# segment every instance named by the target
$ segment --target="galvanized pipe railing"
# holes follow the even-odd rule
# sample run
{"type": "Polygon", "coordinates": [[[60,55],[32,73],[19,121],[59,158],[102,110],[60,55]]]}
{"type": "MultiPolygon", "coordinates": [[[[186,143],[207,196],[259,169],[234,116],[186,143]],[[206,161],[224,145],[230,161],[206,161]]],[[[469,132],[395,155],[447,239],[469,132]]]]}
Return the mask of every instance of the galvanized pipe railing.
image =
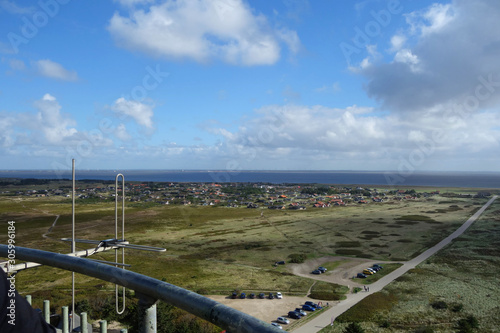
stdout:
{"type": "MultiPolygon", "coordinates": [[[[45,265],[75,272],[124,286],[137,292],[166,302],[184,310],[198,317],[208,321],[232,333],[276,333],[282,331],[265,322],[203,296],[185,289],[141,274],[85,259],[66,255],[16,246],[15,259],[35,262],[45,265]]],[[[8,257],[8,246],[0,243],[0,257],[8,257]]]]}

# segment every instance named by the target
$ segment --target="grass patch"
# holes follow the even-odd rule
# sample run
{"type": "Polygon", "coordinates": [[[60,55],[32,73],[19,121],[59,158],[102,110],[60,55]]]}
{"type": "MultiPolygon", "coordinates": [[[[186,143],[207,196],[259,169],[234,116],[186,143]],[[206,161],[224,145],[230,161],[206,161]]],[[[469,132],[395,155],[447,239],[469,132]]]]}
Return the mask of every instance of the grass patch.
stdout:
{"type": "Polygon", "coordinates": [[[356,322],[364,322],[369,321],[375,319],[377,314],[385,312],[390,311],[397,302],[398,298],[394,294],[390,294],[385,292],[379,292],[368,296],[348,310],[339,316],[337,317],[336,321],[343,323],[356,322]]]}
{"type": "Polygon", "coordinates": [[[310,297],[317,300],[323,300],[327,301],[334,300],[342,300],[346,298],[345,295],[349,290],[346,286],[342,286],[337,284],[320,281],[317,281],[313,286],[311,290],[310,297]]]}

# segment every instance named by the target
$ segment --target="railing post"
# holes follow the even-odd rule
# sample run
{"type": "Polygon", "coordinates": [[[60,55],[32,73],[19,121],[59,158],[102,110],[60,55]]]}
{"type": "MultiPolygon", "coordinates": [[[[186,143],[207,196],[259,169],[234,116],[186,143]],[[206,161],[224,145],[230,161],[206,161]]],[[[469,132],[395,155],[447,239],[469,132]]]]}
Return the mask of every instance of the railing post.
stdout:
{"type": "Polygon", "coordinates": [[[100,323],[100,333],[107,333],[107,322],[106,320],[102,320],[98,323],[100,323]]]}
{"type": "Polygon", "coordinates": [[[69,333],[68,310],[68,306],[63,306],[62,309],[62,324],[63,322],[62,329],[62,333],[69,333]]]}
{"type": "Polygon", "coordinates": [[[139,299],[138,305],[139,325],[139,329],[141,333],[157,333],[157,328],[156,305],[158,301],[157,299],[148,296],[140,293],[136,293],[136,295],[139,299]]]}
{"type": "Polygon", "coordinates": [[[32,296],[30,295],[26,295],[26,300],[31,306],[32,304],[32,296]]]}
{"type": "Polygon", "coordinates": [[[50,324],[50,301],[48,300],[44,300],[43,303],[43,316],[46,322],[50,324]]]}
{"type": "Polygon", "coordinates": [[[88,333],[87,312],[82,312],[80,315],[80,329],[81,333],[88,333]]]}

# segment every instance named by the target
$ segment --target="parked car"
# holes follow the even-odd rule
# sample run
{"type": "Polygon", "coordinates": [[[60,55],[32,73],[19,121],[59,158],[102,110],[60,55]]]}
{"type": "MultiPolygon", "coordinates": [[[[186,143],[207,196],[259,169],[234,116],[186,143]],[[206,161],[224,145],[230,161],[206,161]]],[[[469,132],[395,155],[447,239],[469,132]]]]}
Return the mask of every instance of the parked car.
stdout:
{"type": "Polygon", "coordinates": [[[288,313],[288,317],[295,319],[300,319],[301,317],[301,316],[298,312],[294,311],[289,311],[288,313]]]}
{"type": "Polygon", "coordinates": [[[315,303],[311,301],[307,301],[303,304],[308,305],[312,307],[317,308],[318,305],[315,303]]]}
{"type": "Polygon", "coordinates": [[[276,321],[279,323],[285,324],[289,324],[290,322],[287,318],[283,317],[278,317],[276,321]]]}
{"type": "Polygon", "coordinates": [[[369,269],[371,269],[375,271],[376,272],[378,272],[380,269],[380,267],[376,267],[374,266],[369,269]]]}
{"type": "Polygon", "coordinates": [[[324,267],[320,266],[318,269],[321,273],[324,273],[328,270],[324,267]]]}
{"type": "Polygon", "coordinates": [[[374,264],[373,267],[379,267],[377,268],[381,269],[384,267],[378,264],[374,264]]]}
{"type": "Polygon", "coordinates": [[[232,299],[236,299],[237,297],[237,293],[235,292],[233,292],[231,296],[232,299]]]}
{"type": "Polygon", "coordinates": [[[246,298],[246,294],[245,293],[241,293],[240,296],[241,299],[245,299],[246,298]]]}
{"type": "Polygon", "coordinates": [[[371,268],[367,268],[367,270],[371,271],[375,274],[377,271],[375,269],[371,268]]]}
{"type": "Polygon", "coordinates": [[[307,314],[308,313],[303,310],[299,308],[296,308],[296,309],[294,310],[300,314],[302,315],[300,316],[306,316],[307,314]]]}
{"type": "Polygon", "coordinates": [[[282,329],[282,326],[277,323],[273,322],[272,324],[271,322],[271,325],[277,327],[278,329],[282,329]]]}
{"type": "Polygon", "coordinates": [[[366,275],[362,273],[358,273],[356,277],[359,278],[366,278],[367,276],[366,275]]]}
{"type": "Polygon", "coordinates": [[[317,270],[312,271],[312,274],[316,274],[317,275],[321,274],[321,271],[317,270]]]}
{"type": "Polygon", "coordinates": [[[364,269],[362,273],[366,275],[372,275],[375,274],[371,271],[367,269],[364,269]]]}
{"type": "Polygon", "coordinates": [[[265,294],[263,293],[259,293],[258,297],[261,299],[264,299],[265,298],[265,294]]]}
{"type": "Polygon", "coordinates": [[[282,299],[283,297],[281,293],[282,292],[277,292],[276,295],[277,300],[278,299],[282,299]]]}
{"type": "Polygon", "coordinates": [[[316,310],[315,307],[313,307],[309,305],[303,305],[302,308],[303,310],[310,311],[314,311],[316,310]]]}
{"type": "Polygon", "coordinates": [[[268,295],[269,299],[274,299],[274,297],[273,293],[269,293],[269,297],[268,295]]]}
{"type": "Polygon", "coordinates": [[[249,298],[254,299],[255,297],[255,293],[251,293],[249,296],[249,298]]]}

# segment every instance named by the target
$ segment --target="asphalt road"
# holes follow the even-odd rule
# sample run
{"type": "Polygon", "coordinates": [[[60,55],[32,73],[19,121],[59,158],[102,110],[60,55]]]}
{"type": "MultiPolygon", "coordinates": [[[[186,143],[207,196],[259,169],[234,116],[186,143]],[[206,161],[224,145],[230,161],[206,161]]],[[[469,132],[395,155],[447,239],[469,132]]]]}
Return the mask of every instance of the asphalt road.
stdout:
{"type": "Polygon", "coordinates": [[[311,333],[320,331],[323,328],[331,324],[335,318],[347,310],[366,297],[371,293],[378,292],[391,282],[405,273],[409,270],[414,268],[419,264],[427,259],[448,244],[454,239],[461,235],[488,207],[498,196],[493,196],[485,205],[472,216],[459,228],[454,232],[432,248],[430,248],[418,256],[405,263],[403,266],[392,272],[369,286],[370,291],[366,292],[362,291],[355,294],[348,294],[346,299],[340,302],[309,322],[298,328],[292,331],[295,333],[311,333]]]}

